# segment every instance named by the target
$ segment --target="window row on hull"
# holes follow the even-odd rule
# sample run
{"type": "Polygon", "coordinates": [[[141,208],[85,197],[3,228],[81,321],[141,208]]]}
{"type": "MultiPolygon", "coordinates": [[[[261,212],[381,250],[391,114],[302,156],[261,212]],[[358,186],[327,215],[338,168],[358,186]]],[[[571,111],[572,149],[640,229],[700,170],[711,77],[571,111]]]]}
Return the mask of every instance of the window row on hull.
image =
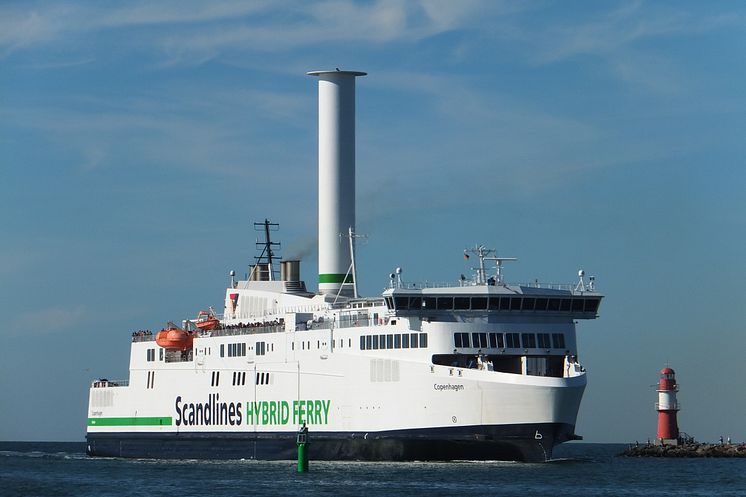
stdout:
{"type": "Polygon", "coordinates": [[[454,346],[457,348],[478,348],[482,349],[495,348],[522,348],[527,349],[531,348],[548,349],[565,349],[565,338],[563,333],[526,333],[466,332],[458,332],[454,334],[454,346]]]}
{"type": "Polygon", "coordinates": [[[360,335],[360,350],[397,349],[422,348],[427,348],[428,344],[428,337],[427,333],[405,333],[401,334],[360,335]]]}

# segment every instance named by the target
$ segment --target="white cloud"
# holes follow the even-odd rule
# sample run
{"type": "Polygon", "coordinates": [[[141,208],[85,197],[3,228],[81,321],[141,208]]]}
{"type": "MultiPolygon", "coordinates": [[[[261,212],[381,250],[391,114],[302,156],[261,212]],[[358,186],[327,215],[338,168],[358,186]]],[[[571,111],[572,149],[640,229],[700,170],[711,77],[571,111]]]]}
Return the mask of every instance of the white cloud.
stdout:
{"type": "Polygon", "coordinates": [[[15,51],[35,44],[53,41],[59,37],[67,30],[65,20],[74,16],[77,9],[66,6],[58,6],[42,11],[34,9],[28,10],[5,6],[0,8],[0,54],[7,55],[15,51]]]}
{"type": "Polygon", "coordinates": [[[78,325],[84,321],[88,313],[84,305],[78,305],[73,307],[67,307],[57,306],[42,308],[32,311],[28,311],[17,315],[10,325],[11,332],[20,333],[53,333],[67,330],[78,325]]]}
{"type": "Polygon", "coordinates": [[[651,4],[637,1],[623,4],[618,9],[600,14],[589,21],[569,23],[557,26],[552,25],[541,31],[534,37],[536,50],[534,61],[540,63],[551,63],[579,55],[607,55],[618,51],[635,43],[655,38],[707,32],[727,25],[740,26],[743,21],[743,16],[735,13],[702,15],[682,8],[676,9],[653,3],[651,4]]]}
{"type": "Polygon", "coordinates": [[[92,24],[101,27],[138,26],[154,24],[194,24],[233,19],[244,16],[258,14],[269,9],[286,4],[288,2],[263,0],[223,1],[180,0],[173,2],[144,2],[137,4],[130,4],[110,12],[102,11],[100,15],[92,24]]]}
{"type": "Polygon", "coordinates": [[[226,50],[279,51],[313,44],[336,41],[380,43],[401,40],[417,40],[453,29],[468,27],[485,10],[494,10],[494,3],[484,0],[472,0],[461,2],[446,2],[423,0],[419,3],[385,0],[366,2],[331,0],[312,2],[293,0],[228,2],[200,2],[192,0],[155,3],[141,2],[116,9],[105,9],[95,4],[73,3],[62,6],[47,3],[36,9],[24,9],[18,6],[0,8],[0,53],[6,55],[19,49],[64,39],[77,34],[125,28],[144,29],[130,43],[146,44],[163,50],[174,62],[203,62],[226,50]],[[170,24],[179,29],[162,31],[162,26],[170,24]]]}
{"type": "Polygon", "coordinates": [[[30,247],[15,249],[6,248],[0,250],[0,275],[9,275],[23,272],[32,269],[34,265],[38,263],[41,257],[37,250],[30,247]]]}

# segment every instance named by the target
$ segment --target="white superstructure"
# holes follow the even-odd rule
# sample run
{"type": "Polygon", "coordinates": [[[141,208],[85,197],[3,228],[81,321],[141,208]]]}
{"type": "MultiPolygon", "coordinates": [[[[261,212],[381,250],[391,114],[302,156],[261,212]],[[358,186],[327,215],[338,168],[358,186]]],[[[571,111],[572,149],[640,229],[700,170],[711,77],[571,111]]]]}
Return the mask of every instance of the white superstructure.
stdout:
{"type": "Polygon", "coordinates": [[[354,230],[354,78],[365,73],[342,71],[317,71],[309,74],[319,76],[319,195],[331,198],[328,204],[319,199],[319,293],[310,293],[300,278],[300,261],[282,261],[279,281],[272,274],[270,222],[265,220],[265,250],[246,281],[236,281],[232,272],[222,313],[203,312],[197,320],[156,333],[133,333],[128,381],[95,380],[90,391],[87,440],[89,454],[129,457],[250,458],[294,458],[296,430],[304,423],[309,427],[311,459],[409,460],[490,459],[546,460],[557,443],[574,438],[576,417],[587,377],[578,360],[575,327],[576,319],[595,319],[602,296],[581,276],[578,285],[510,284],[503,282],[502,259],[481,245],[470,251],[479,261],[474,277],[445,285],[419,285],[403,281],[397,269],[380,298],[351,298],[352,244],[343,235],[354,230]]]}

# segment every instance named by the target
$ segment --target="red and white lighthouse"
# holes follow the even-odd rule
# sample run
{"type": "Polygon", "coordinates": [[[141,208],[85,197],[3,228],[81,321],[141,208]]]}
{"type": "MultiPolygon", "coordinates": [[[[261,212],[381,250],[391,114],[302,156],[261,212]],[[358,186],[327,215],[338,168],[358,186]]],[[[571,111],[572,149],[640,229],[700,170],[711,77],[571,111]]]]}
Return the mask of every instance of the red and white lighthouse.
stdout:
{"type": "Polygon", "coordinates": [[[656,409],[658,413],[658,423],[657,440],[661,443],[677,444],[679,436],[677,420],[677,414],[679,407],[676,397],[678,386],[676,382],[674,370],[668,367],[664,367],[660,372],[660,378],[657,391],[658,393],[658,401],[656,404],[656,409]]]}

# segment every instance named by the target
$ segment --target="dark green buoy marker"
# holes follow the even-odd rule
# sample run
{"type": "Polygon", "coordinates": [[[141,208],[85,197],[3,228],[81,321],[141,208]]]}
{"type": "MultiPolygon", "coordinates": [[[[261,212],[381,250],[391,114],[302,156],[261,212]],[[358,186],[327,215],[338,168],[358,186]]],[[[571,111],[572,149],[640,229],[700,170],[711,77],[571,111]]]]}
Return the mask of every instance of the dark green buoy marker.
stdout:
{"type": "Polygon", "coordinates": [[[304,422],[297,435],[298,460],[297,461],[297,472],[300,473],[308,472],[308,456],[307,452],[308,438],[308,428],[304,422]]]}

